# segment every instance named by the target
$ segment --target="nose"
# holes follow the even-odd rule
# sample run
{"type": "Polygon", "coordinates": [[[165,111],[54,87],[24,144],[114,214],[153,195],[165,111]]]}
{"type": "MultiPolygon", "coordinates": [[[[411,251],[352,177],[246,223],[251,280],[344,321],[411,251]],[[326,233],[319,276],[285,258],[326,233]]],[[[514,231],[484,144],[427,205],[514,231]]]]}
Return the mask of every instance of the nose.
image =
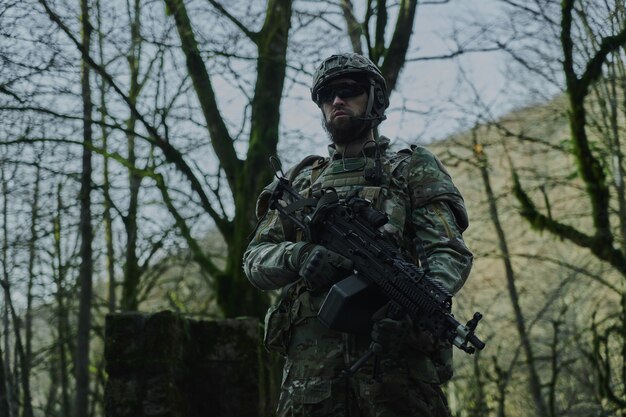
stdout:
{"type": "Polygon", "coordinates": [[[337,95],[335,95],[332,101],[332,105],[335,106],[339,105],[343,105],[345,104],[345,100],[337,95]]]}

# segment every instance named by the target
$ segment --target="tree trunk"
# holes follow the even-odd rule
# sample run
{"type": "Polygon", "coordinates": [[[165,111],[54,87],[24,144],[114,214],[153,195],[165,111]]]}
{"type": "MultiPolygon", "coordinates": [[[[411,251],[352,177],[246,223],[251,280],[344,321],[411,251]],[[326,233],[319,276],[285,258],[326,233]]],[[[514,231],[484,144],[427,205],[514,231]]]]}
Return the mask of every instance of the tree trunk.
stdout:
{"type": "MultiPolygon", "coordinates": [[[[23,371],[26,375],[23,376],[23,384],[22,388],[24,396],[24,404],[31,404],[30,377],[32,358],[32,340],[33,336],[32,321],[33,299],[33,289],[35,278],[34,266],[37,252],[36,249],[36,243],[38,238],[37,231],[37,226],[39,215],[39,190],[41,175],[41,171],[39,163],[36,168],[34,189],[33,193],[30,230],[31,234],[29,242],[28,284],[27,285],[27,305],[25,315],[25,343],[24,362],[22,366],[23,371]]],[[[32,410],[28,417],[32,416],[32,410]]]]}
{"type": "MultiPolygon", "coordinates": [[[[141,269],[138,262],[137,250],[138,214],[138,196],[142,178],[134,169],[136,163],[135,144],[135,137],[134,133],[137,117],[132,111],[126,124],[127,132],[129,191],[129,205],[127,214],[124,220],[127,238],[126,249],[126,257],[122,290],[121,310],[126,311],[133,311],[138,309],[138,289],[140,281],[141,269]]],[[[141,87],[139,82],[140,46],[141,41],[140,30],[140,0],[134,0],[134,18],[131,24],[131,43],[128,58],[130,73],[130,88],[128,99],[132,106],[136,106],[141,87]]]]}
{"type": "MultiPolygon", "coordinates": [[[[257,46],[258,54],[255,93],[251,103],[251,128],[247,158],[244,163],[238,158],[233,145],[233,141],[220,114],[209,74],[200,53],[183,0],[165,0],[166,5],[174,16],[183,51],[186,57],[187,68],[203,112],[211,139],[211,143],[218,157],[233,195],[235,206],[235,219],[231,222],[210,212],[228,245],[228,257],[225,269],[219,272],[212,271],[219,305],[226,317],[244,315],[263,316],[268,303],[268,298],[250,285],[241,268],[243,254],[247,245],[247,239],[255,222],[254,210],[256,197],[273,176],[267,158],[276,154],[278,139],[280,108],[286,68],[286,51],[292,12],[292,0],[270,0],[267,4],[264,25],[258,33],[245,32],[257,46]]],[[[180,225],[183,219],[177,218],[180,225]]]]}
{"type": "MultiPolygon", "coordinates": [[[[81,261],[79,273],[80,286],[78,323],[75,368],[75,380],[76,384],[73,413],[74,417],[88,417],[89,375],[89,354],[91,319],[92,285],[93,262],[92,255],[92,246],[93,234],[91,222],[91,202],[90,197],[92,168],[91,164],[92,152],[92,109],[90,83],[90,72],[88,63],[82,58],[81,63],[81,88],[83,103],[83,117],[84,121],[83,132],[83,149],[80,200],[80,232],[81,242],[80,253],[81,261]]],[[[89,20],[89,7],[88,0],[81,0],[82,40],[84,51],[88,52],[90,47],[91,27],[89,20]]]]}
{"type": "Polygon", "coordinates": [[[2,283],[4,299],[3,308],[3,330],[4,336],[3,340],[4,346],[4,352],[0,357],[2,361],[3,375],[4,377],[2,381],[4,385],[3,390],[6,396],[7,414],[11,417],[16,416],[17,410],[14,409],[14,389],[11,374],[10,343],[9,339],[10,331],[8,300],[9,273],[8,266],[9,259],[8,222],[8,202],[9,196],[8,183],[4,167],[0,166],[0,182],[2,186],[3,203],[2,208],[2,227],[3,231],[2,250],[1,256],[2,256],[2,283]]]}
{"type": "Polygon", "coordinates": [[[541,381],[538,374],[535,356],[533,352],[529,335],[527,331],[524,316],[519,301],[519,295],[515,281],[516,277],[511,263],[509,250],[505,234],[499,219],[496,198],[493,191],[489,174],[488,169],[487,157],[477,140],[475,131],[473,139],[474,150],[483,181],[488,201],[490,216],[497,234],[500,252],[504,264],[509,295],[513,309],[516,326],[526,358],[529,380],[528,378],[530,392],[535,406],[535,415],[542,417],[548,417],[548,409],[541,391],[541,381]]]}
{"type": "Polygon", "coordinates": [[[32,403],[30,385],[30,377],[29,372],[25,369],[26,363],[26,357],[20,331],[20,319],[17,314],[13,304],[9,285],[4,285],[5,298],[11,317],[13,324],[15,339],[15,345],[14,350],[15,356],[14,360],[15,376],[15,381],[13,384],[15,388],[15,404],[14,411],[16,414],[20,404],[20,383],[21,381],[22,396],[21,401],[23,417],[33,417],[32,403]]]}
{"type": "Polygon", "coordinates": [[[346,23],[348,35],[354,52],[362,55],[363,51],[361,41],[361,37],[363,34],[363,30],[360,23],[359,23],[354,14],[354,8],[351,0],[341,0],[341,6],[342,12],[346,23]]]}
{"type": "Polygon", "coordinates": [[[67,343],[69,339],[69,323],[67,301],[65,286],[66,266],[63,259],[61,238],[62,234],[62,213],[63,209],[62,194],[62,187],[59,183],[57,190],[57,212],[53,222],[54,252],[56,260],[56,265],[54,276],[56,287],[56,294],[57,338],[58,336],[56,345],[57,349],[59,369],[58,373],[60,380],[59,382],[61,393],[60,409],[63,416],[70,416],[71,412],[69,388],[68,361],[68,350],[67,343]]]}
{"type": "MultiPolygon", "coordinates": [[[[103,215],[104,227],[104,234],[106,249],[106,260],[108,280],[108,298],[107,303],[109,313],[114,312],[116,307],[116,291],[115,268],[115,252],[113,242],[113,220],[111,212],[113,206],[110,194],[109,163],[109,158],[105,156],[103,159],[103,185],[102,185],[104,201],[103,215]]],[[[105,125],[107,116],[106,89],[106,84],[104,80],[100,79],[100,107],[99,111],[100,115],[102,142],[102,147],[105,152],[108,152],[108,131],[105,125]]],[[[100,64],[104,65],[105,61],[104,54],[104,34],[102,30],[100,0],[97,0],[96,4],[98,27],[98,40],[100,64]]]]}
{"type": "Polygon", "coordinates": [[[50,364],[48,368],[50,383],[43,408],[44,412],[43,416],[50,416],[60,414],[55,412],[55,409],[58,405],[57,398],[59,379],[58,365],[53,356],[52,357],[53,359],[50,364]]]}
{"type": "MultiPolygon", "coordinates": [[[[11,417],[10,409],[9,404],[9,398],[7,390],[8,385],[7,384],[7,380],[4,368],[4,366],[0,366],[0,417],[11,417]]],[[[2,357],[2,350],[0,346],[0,357],[2,357]]]]}

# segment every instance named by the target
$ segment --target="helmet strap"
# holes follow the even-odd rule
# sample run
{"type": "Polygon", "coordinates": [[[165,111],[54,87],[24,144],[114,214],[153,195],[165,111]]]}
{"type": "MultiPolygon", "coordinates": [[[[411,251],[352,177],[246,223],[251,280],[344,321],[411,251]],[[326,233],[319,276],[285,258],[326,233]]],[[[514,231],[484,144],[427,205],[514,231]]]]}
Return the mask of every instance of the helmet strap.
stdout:
{"type": "Polygon", "coordinates": [[[381,155],[379,144],[379,137],[378,132],[376,128],[374,128],[373,131],[375,150],[374,167],[370,168],[365,171],[364,176],[366,180],[374,185],[378,185],[382,184],[383,173],[381,155]]]}
{"type": "Polygon", "coordinates": [[[372,131],[375,150],[374,167],[368,169],[364,172],[364,176],[367,181],[374,185],[379,185],[382,183],[383,175],[382,163],[379,142],[379,135],[377,127],[380,123],[380,122],[386,118],[385,116],[379,117],[372,114],[372,110],[374,106],[376,87],[375,81],[370,77],[369,81],[370,85],[368,97],[368,101],[365,114],[365,118],[370,120],[370,128],[372,131]]]}
{"type": "Polygon", "coordinates": [[[373,117],[372,112],[373,107],[375,98],[375,84],[374,80],[370,77],[369,80],[370,86],[368,94],[368,100],[366,109],[365,114],[365,118],[369,118],[371,119],[373,117]]]}

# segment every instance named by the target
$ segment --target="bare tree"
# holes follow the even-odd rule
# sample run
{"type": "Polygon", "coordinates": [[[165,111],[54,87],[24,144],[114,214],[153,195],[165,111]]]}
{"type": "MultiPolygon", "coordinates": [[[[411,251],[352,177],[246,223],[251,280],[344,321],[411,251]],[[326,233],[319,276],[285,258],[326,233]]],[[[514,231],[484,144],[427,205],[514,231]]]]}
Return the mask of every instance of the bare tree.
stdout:
{"type": "Polygon", "coordinates": [[[3,165],[0,169],[0,183],[2,186],[3,201],[2,206],[2,226],[3,230],[2,249],[2,275],[3,301],[3,334],[4,354],[2,358],[4,392],[6,396],[7,414],[12,417],[18,415],[15,407],[16,403],[14,382],[12,376],[12,370],[10,354],[10,320],[9,297],[10,293],[9,268],[9,241],[8,224],[9,220],[8,207],[8,196],[11,194],[8,188],[10,175],[7,175],[6,169],[3,165]]]}
{"type": "MultiPolygon", "coordinates": [[[[623,128],[618,121],[617,97],[623,96],[616,72],[623,64],[626,41],[626,23],[623,3],[610,1],[599,3],[568,0],[561,2],[541,0],[526,3],[504,0],[505,4],[533,25],[543,25],[541,48],[529,42],[530,37],[519,37],[526,45],[518,51],[507,49],[511,57],[527,71],[563,90],[569,131],[567,143],[560,150],[574,160],[582,197],[578,204],[588,209],[588,214],[573,216],[565,211],[558,214],[551,208],[554,198],[546,184],[535,187],[535,191],[530,191],[529,179],[522,179],[520,164],[511,164],[515,195],[521,207],[520,213],[535,230],[547,232],[577,247],[584,249],[598,261],[608,264],[622,279],[626,278],[626,253],[624,249],[624,216],[620,215],[626,207],[622,182],[624,168],[621,139],[623,128]],[[579,220],[567,219],[568,215],[579,220]]],[[[611,403],[619,410],[623,405],[618,399],[625,377],[614,370],[626,363],[626,350],[610,358],[594,348],[587,350],[588,355],[595,358],[598,390],[603,393],[604,408],[611,403]],[[612,377],[605,378],[605,369],[612,369],[612,377]]],[[[597,337],[597,332],[593,331],[584,338],[593,346],[606,346],[619,342],[597,337]]],[[[623,329],[623,313],[609,314],[611,319],[604,324],[610,328],[623,329]]],[[[626,312],[626,295],[623,290],[617,290],[619,309],[626,312]]],[[[601,280],[611,295],[617,287],[606,280],[601,280]]],[[[512,135],[525,141],[529,138],[522,134],[512,135]]],[[[531,180],[536,183],[543,180],[536,177],[531,180]]],[[[611,335],[619,339],[619,331],[611,335]]],[[[596,324],[591,322],[592,330],[596,324]]]]}
{"type": "MultiPolygon", "coordinates": [[[[70,297],[68,289],[67,278],[71,256],[64,260],[63,251],[63,240],[65,236],[62,219],[64,208],[62,197],[62,184],[58,183],[56,194],[56,212],[53,218],[53,235],[54,239],[52,255],[55,263],[53,273],[56,289],[55,295],[56,301],[56,322],[57,326],[56,353],[53,357],[59,365],[57,370],[52,369],[52,380],[58,380],[61,399],[59,408],[62,415],[71,415],[70,384],[69,366],[71,361],[70,354],[73,350],[69,344],[71,334],[69,320],[70,309],[69,304],[70,297]]],[[[51,397],[55,391],[51,391],[51,397]]]]}
{"type": "MultiPolygon", "coordinates": [[[[35,270],[34,270],[38,253],[36,246],[38,242],[38,235],[37,231],[40,213],[39,214],[41,173],[41,168],[38,163],[35,169],[35,176],[32,201],[30,232],[31,235],[28,242],[28,251],[29,255],[28,262],[28,280],[26,292],[27,301],[24,324],[25,328],[25,348],[23,370],[23,380],[24,386],[22,387],[27,402],[31,403],[30,387],[30,383],[33,355],[33,305],[34,297],[33,290],[36,278],[35,270]]],[[[30,412],[30,417],[32,417],[32,409],[30,412]]]]}
{"type": "MultiPolygon", "coordinates": [[[[8,386],[6,378],[5,370],[5,366],[0,366],[0,416],[5,417],[11,417],[9,405],[9,400],[7,390],[8,386]]],[[[0,356],[2,353],[0,348],[0,350],[0,356]]]]}
{"type": "Polygon", "coordinates": [[[513,308],[516,327],[526,359],[526,365],[528,372],[528,381],[535,408],[535,415],[549,417],[548,409],[542,393],[542,385],[537,367],[536,355],[533,351],[531,341],[525,321],[525,316],[520,305],[520,297],[516,282],[516,275],[511,260],[511,255],[505,234],[498,213],[497,201],[491,183],[487,156],[482,145],[478,140],[476,130],[472,132],[473,147],[477,166],[481,174],[488,203],[490,217],[497,234],[498,245],[504,266],[509,297],[513,308]]]}
{"type": "MultiPolygon", "coordinates": [[[[138,219],[139,191],[143,177],[133,169],[129,169],[129,200],[127,213],[123,218],[127,236],[124,275],[122,287],[121,309],[126,310],[136,310],[138,306],[138,289],[141,273],[141,267],[139,263],[137,251],[138,231],[138,219]]],[[[139,78],[140,72],[141,46],[142,41],[140,32],[141,24],[140,16],[141,6],[140,0],[134,0],[132,10],[128,11],[131,16],[130,35],[131,41],[127,58],[129,67],[130,83],[128,95],[129,104],[134,107],[137,105],[138,97],[144,84],[139,78]]],[[[131,167],[136,166],[137,162],[135,146],[135,131],[137,120],[136,116],[132,111],[126,123],[127,132],[128,152],[127,160],[131,167]]]]}
{"type": "MultiPolygon", "coordinates": [[[[89,63],[82,59],[81,64],[81,90],[83,102],[83,147],[80,198],[80,234],[81,242],[80,255],[81,261],[79,275],[80,288],[75,368],[75,392],[73,412],[74,417],[87,417],[88,413],[90,380],[89,375],[89,353],[91,325],[92,292],[93,268],[93,251],[92,247],[93,233],[91,218],[92,159],[92,106],[89,63]]],[[[81,0],[82,41],[83,55],[87,55],[90,51],[92,27],[90,21],[90,5],[88,0],[81,0]]]]}
{"type": "Polygon", "coordinates": [[[626,41],[626,26],[622,26],[614,35],[606,36],[598,40],[599,46],[594,55],[584,63],[575,62],[574,53],[574,40],[572,32],[574,13],[574,0],[563,1],[561,21],[561,43],[563,51],[563,71],[566,83],[566,91],[569,102],[568,116],[571,129],[571,141],[573,148],[573,154],[577,161],[580,177],[584,182],[592,210],[591,215],[594,227],[593,234],[586,233],[573,226],[562,223],[541,213],[524,191],[517,179],[515,191],[523,208],[521,213],[536,229],[548,231],[579,246],[587,248],[598,258],[609,263],[626,278],[626,254],[613,246],[615,239],[610,222],[610,196],[603,164],[593,152],[588,135],[586,100],[588,99],[592,86],[602,75],[602,69],[609,54],[623,46],[626,41]],[[582,73],[578,75],[578,70],[582,65],[582,73]]]}
{"type": "MultiPolygon", "coordinates": [[[[108,280],[108,309],[111,313],[115,311],[116,305],[115,253],[113,231],[113,203],[111,195],[111,184],[110,177],[109,158],[105,157],[103,161],[103,178],[102,189],[104,201],[103,207],[104,234],[106,249],[106,256],[108,280]]],[[[106,152],[108,148],[109,129],[106,125],[107,114],[106,91],[106,84],[103,80],[99,80],[99,93],[100,97],[99,108],[100,125],[102,145],[102,149],[106,152]]],[[[95,4],[97,25],[98,29],[97,34],[99,57],[99,62],[104,66],[104,34],[102,26],[101,0],[97,0],[95,4]]]]}

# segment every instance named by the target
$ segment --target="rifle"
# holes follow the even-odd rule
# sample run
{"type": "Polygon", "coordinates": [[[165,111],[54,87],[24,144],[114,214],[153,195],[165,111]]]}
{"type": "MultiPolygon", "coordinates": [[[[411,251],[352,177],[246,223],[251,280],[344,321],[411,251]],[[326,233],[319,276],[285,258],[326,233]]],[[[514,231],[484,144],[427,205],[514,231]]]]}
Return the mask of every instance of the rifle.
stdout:
{"type": "MultiPolygon", "coordinates": [[[[270,199],[270,208],[277,210],[282,218],[292,222],[303,232],[305,241],[321,245],[348,258],[353,262],[355,273],[333,285],[329,291],[318,312],[318,319],[332,330],[351,333],[368,333],[372,325],[371,314],[389,302],[388,317],[398,320],[408,314],[418,329],[428,331],[446,346],[452,345],[469,354],[484,348],[485,344],[475,334],[475,330],[482,315],[478,312],[464,325],[455,319],[451,312],[452,296],[444,287],[429,274],[425,255],[421,257],[422,268],[403,258],[399,251],[385,239],[379,228],[389,221],[386,214],[373,208],[368,200],[356,196],[341,201],[333,188],[327,188],[319,199],[306,199],[294,189],[281,171],[281,175],[270,199]],[[287,194],[293,202],[288,205],[284,198],[287,194]]],[[[347,377],[357,371],[373,354],[370,350],[346,371],[347,377]]],[[[273,166],[279,160],[270,158],[273,166]]],[[[413,242],[421,248],[420,241],[413,242]]]]}

